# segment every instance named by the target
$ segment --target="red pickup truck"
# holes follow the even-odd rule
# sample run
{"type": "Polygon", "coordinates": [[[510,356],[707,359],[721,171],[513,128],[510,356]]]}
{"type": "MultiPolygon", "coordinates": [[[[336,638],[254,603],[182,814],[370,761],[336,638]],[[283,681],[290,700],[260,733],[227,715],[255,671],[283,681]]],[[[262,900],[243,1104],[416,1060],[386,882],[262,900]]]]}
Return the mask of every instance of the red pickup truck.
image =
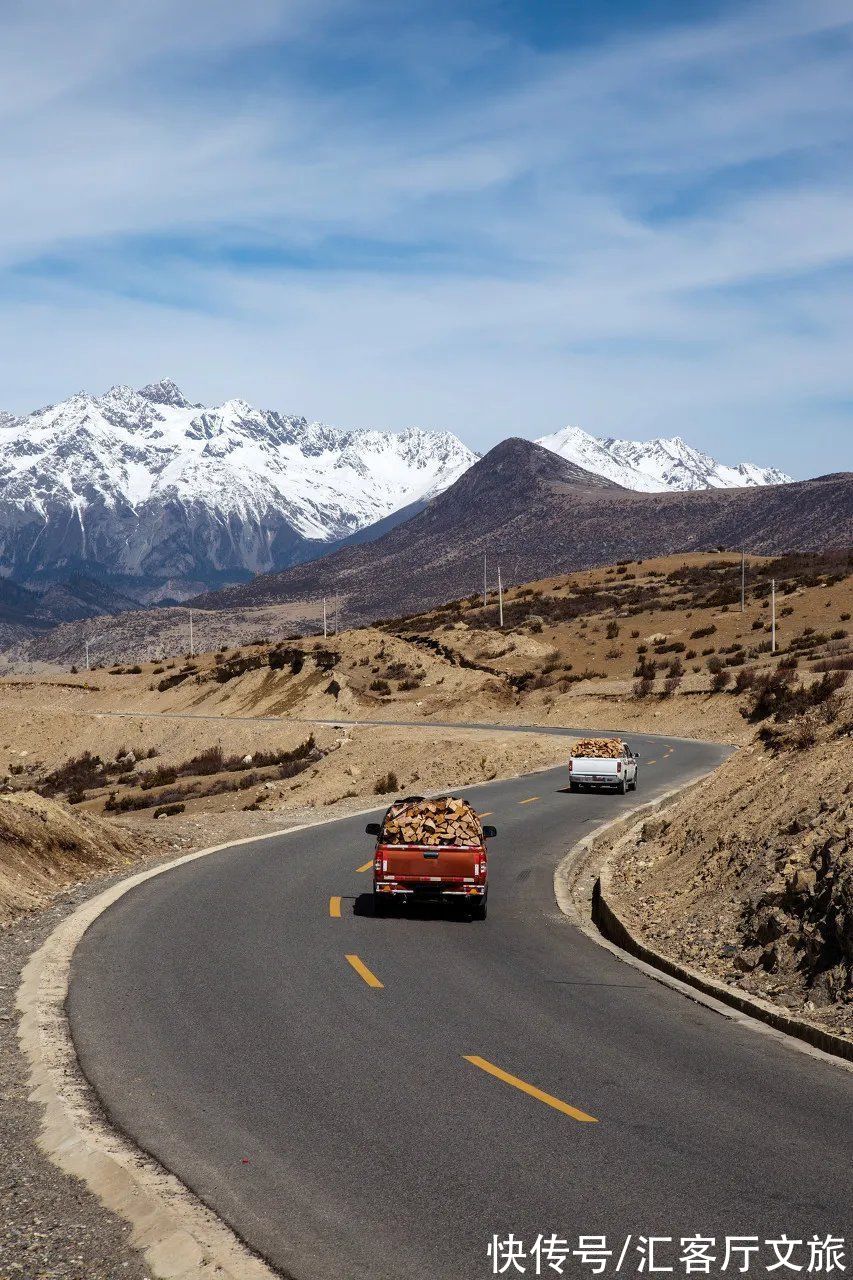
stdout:
{"type": "Polygon", "coordinates": [[[374,914],[383,914],[393,903],[430,901],[455,904],[466,909],[472,919],[484,920],[487,914],[488,874],[486,839],[496,836],[496,828],[482,825],[477,814],[467,802],[451,797],[426,800],[422,797],[410,797],[391,806],[380,823],[368,823],[366,833],[377,837],[373,868],[374,914]]]}

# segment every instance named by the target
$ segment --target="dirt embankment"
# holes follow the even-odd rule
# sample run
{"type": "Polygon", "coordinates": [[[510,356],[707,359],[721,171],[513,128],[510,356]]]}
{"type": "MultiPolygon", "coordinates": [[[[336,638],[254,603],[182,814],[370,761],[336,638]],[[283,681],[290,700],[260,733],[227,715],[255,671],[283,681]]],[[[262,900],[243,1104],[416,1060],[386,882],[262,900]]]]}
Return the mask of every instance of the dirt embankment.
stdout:
{"type": "Polygon", "coordinates": [[[769,750],[759,741],[732,756],[716,774],[660,818],[647,821],[615,867],[612,888],[618,910],[635,933],[665,955],[751,993],[773,1001],[834,1033],[853,1037],[853,699],[846,696],[828,725],[812,713],[789,722],[781,742],[774,732],[769,750]]]}
{"type": "Polygon", "coordinates": [[[31,792],[23,792],[16,795],[0,797],[0,925],[25,912],[35,910],[47,904],[59,891],[77,882],[134,863],[148,847],[145,842],[118,827],[31,792]]]}

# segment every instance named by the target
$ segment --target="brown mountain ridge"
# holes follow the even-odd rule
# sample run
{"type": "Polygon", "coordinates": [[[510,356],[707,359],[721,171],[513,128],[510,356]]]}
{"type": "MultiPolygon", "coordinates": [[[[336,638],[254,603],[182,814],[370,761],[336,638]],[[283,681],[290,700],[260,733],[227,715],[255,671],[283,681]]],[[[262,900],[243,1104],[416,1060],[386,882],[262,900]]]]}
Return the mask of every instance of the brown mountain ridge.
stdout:
{"type": "Polygon", "coordinates": [[[198,597],[194,603],[204,609],[227,609],[313,600],[338,593],[346,606],[347,625],[413,611],[482,589],[484,552],[491,562],[490,579],[499,560],[504,583],[518,583],[596,565],[724,546],[764,555],[853,545],[853,472],[844,472],[788,484],[758,488],[656,493],[635,492],[588,472],[529,441],[513,437],[495,446],[454,484],[413,517],[372,542],[345,547],[319,559],[282,572],[261,575],[248,583],[198,597]]]}

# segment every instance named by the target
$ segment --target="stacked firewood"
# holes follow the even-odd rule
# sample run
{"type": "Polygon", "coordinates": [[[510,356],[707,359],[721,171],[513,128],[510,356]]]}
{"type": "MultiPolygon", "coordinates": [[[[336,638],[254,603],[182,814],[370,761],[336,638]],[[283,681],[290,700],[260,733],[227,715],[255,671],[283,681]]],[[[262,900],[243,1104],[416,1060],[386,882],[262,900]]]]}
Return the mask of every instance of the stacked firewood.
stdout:
{"type": "Polygon", "coordinates": [[[383,843],[435,846],[444,845],[477,845],[483,842],[482,828],[477,814],[465,800],[453,797],[440,797],[434,799],[411,802],[399,802],[390,808],[384,820],[382,839],[383,843]]]}
{"type": "Polygon", "coordinates": [[[571,754],[574,758],[584,757],[589,758],[619,758],[623,752],[623,742],[619,739],[589,738],[580,740],[573,746],[571,754]]]}

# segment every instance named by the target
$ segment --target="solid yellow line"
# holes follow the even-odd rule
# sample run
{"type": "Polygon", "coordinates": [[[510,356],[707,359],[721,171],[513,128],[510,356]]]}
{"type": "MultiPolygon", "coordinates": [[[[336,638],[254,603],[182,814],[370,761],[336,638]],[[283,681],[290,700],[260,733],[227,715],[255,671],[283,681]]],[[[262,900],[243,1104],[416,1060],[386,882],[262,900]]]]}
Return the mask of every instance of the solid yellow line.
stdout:
{"type": "Polygon", "coordinates": [[[372,859],[356,869],[358,873],[365,872],[370,869],[373,865],[373,859],[372,859]]]}
{"type": "Polygon", "coordinates": [[[518,803],[522,804],[526,804],[534,802],[540,799],[537,795],[526,799],[519,802],[518,803]]]}
{"type": "Polygon", "coordinates": [[[657,763],[657,762],[656,758],[655,760],[650,760],[646,761],[646,765],[653,765],[657,763]]]}
{"type": "Polygon", "coordinates": [[[342,900],[341,896],[331,896],[329,902],[329,915],[333,918],[341,918],[341,904],[342,900]]]}
{"type": "Polygon", "coordinates": [[[374,988],[383,988],[383,984],[364,964],[357,955],[351,955],[347,954],[346,958],[355,971],[359,974],[366,984],[374,988]]]}
{"type": "Polygon", "coordinates": [[[484,1059],[475,1055],[465,1055],[465,1060],[476,1066],[495,1077],[544,1103],[581,1122],[597,1122],[595,1118],[563,1101],[508,1073],[484,1059]]]}

